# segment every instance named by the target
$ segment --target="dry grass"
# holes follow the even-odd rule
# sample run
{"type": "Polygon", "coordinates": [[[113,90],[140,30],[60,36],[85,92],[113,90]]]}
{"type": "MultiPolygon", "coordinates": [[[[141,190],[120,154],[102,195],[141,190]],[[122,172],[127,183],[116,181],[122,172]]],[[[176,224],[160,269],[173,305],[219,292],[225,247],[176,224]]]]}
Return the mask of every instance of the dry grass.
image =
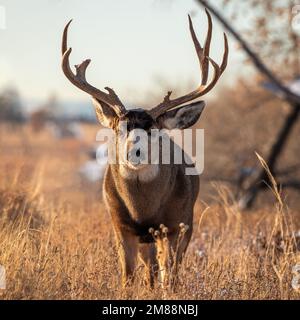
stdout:
{"type": "Polygon", "coordinates": [[[291,286],[293,276],[292,269],[295,264],[300,262],[300,237],[296,237],[295,233],[300,227],[300,219],[299,212],[290,212],[281,199],[275,183],[272,187],[275,193],[274,204],[266,208],[246,213],[240,213],[230,196],[231,192],[225,186],[217,185],[215,201],[209,206],[199,201],[196,208],[193,237],[180,272],[180,289],[176,292],[163,292],[159,287],[151,291],[142,284],[140,267],[137,273],[137,278],[134,284],[125,290],[120,289],[120,271],[109,217],[103,207],[98,187],[83,185],[76,174],[75,170],[85,157],[80,152],[84,146],[85,142],[63,141],[54,141],[47,132],[35,138],[26,127],[22,132],[7,132],[6,128],[0,127],[1,134],[0,147],[1,154],[0,173],[0,264],[5,266],[7,275],[7,289],[0,292],[1,298],[10,299],[157,299],[165,298],[176,299],[299,299],[300,295],[291,286]]]}

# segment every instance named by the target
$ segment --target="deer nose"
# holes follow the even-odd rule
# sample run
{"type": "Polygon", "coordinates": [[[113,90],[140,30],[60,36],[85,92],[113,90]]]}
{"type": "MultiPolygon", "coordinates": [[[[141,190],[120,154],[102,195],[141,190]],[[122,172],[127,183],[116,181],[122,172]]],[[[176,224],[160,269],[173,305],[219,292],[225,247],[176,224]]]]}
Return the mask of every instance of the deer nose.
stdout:
{"type": "Polygon", "coordinates": [[[142,161],[146,159],[144,152],[139,148],[134,148],[130,150],[127,155],[128,161],[129,161],[134,164],[138,164],[142,162],[142,161]]]}

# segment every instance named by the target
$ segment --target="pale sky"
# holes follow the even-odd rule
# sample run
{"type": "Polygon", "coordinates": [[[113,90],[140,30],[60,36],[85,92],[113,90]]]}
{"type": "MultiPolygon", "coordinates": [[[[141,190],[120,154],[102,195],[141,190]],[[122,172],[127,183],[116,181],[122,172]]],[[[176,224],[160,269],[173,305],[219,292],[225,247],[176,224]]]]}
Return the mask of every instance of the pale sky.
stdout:
{"type": "MultiPolygon", "coordinates": [[[[187,13],[192,13],[194,26],[199,39],[202,43],[205,38],[207,22],[204,10],[192,0],[84,0],[28,0],[24,1],[10,0],[0,0],[0,9],[5,12],[5,28],[0,30],[0,89],[12,85],[16,87],[27,101],[42,101],[51,94],[55,94],[63,101],[84,101],[89,99],[88,95],[73,86],[63,75],[60,65],[61,60],[60,51],[61,36],[64,26],[69,19],[74,18],[69,30],[69,44],[73,49],[71,56],[71,65],[77,64],[87,57],[93,59],[87,71],[87,78],[90,83],[100,88],[109,86],[115,89],[122,101],[132,104],[138,103],[147,93],[159,88],[158,78],[166,80],[172,86],[185,85],[191,81],[198,83],[200,78],[199,67],[188,27],[187,13]]],[[[241,57],[235,53],[235,46],[231,39],[229,67],[217,86],[221,86],[233,80],[232,73],[237,70],[236,66],[241,62],[241,57]]],[[[223,49],[222,29],[215,20],[213,34],[212,57],[220,62],[223,49]]]]}

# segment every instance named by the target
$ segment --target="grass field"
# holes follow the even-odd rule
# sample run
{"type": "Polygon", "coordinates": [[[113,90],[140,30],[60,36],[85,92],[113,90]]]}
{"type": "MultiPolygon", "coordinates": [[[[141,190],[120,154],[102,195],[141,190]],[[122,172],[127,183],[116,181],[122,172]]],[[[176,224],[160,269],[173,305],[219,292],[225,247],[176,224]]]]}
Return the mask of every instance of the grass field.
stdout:
{"type": "Polygon", "coordinates": [[[134,284],[126,289],[120,289],[120,273],[110,218],[105,211],[101,198],[101,184],[94,185],[83,182],[76,173],[77,168],[85,159],[84,149],[89,140],[94,141],[94,128],[85,127],[86,141],[54,140],[47,131],[34,136],[28,127],[21,129],[10,128],[1,125],[0,133],[0,264],[6,267],[7,289],[0,291],[0,299],[159,299],[163,298],[176,299],[300,299],[300,293],[293,289],[291,284],[294,276],[292,269],[300,260],[300,218],[299,211],[288,208],[275,194],[271,204],[249,212],[240,212],[231,197],[231,191],[227,186],[220,184],[210,185],[215,191],[214,202],[207,202],[200,196],[196,206],[194,221],[194,233],[183,264],[180,270],[179,288],[176,292],[164,291],[158,287],[152,290],[143,285],[141,266],[137,270],[137,276],[134,284]]]}

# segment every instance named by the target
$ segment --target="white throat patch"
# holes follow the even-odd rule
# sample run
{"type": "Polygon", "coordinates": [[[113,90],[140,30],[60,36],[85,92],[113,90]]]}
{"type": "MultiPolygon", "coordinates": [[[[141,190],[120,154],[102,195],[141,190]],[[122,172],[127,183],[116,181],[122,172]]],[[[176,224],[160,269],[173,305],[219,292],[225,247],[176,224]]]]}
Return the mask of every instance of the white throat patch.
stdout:
{"type": "Polygon", "coordinates": [[[121,176],[125,179],[129,179],[129,180],[138,178],[141,182],[150,182],[156,178],[159,172],[159,165],[157,164],[151,164],[147,165],[140,169],[132,169],[128,168],[128,166],[121,164],[120,163],[119,168],[121,176]]]}

